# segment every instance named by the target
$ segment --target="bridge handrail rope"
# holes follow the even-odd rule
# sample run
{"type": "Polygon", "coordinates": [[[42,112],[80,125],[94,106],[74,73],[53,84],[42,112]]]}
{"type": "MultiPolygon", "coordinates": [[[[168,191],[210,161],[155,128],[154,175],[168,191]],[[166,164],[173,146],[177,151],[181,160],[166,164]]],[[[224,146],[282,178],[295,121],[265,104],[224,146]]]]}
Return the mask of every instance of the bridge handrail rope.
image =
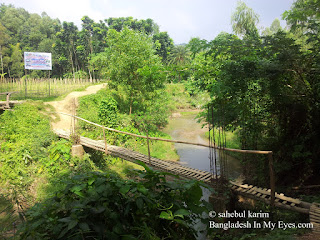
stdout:
{"type": "MultiPolygon", "coordinates": [[[[211,148],[212,147],[219,150],[242,153],[257,154],[259,154],[268,155],[269,169],[270,180],[271,198],[271,206],[274,206],[275,196],[275,179],[274,175],[273,158],[273,151],[247,150],[233,149],[227,148],[223,148],[215,146],[211,146],[206,144],[195,143],[183,141],[167,139],[154,137],[145,136],[131,133],[118,130],[111,128],[98,124],[77,116],[70,114],[59,112],[54,112],[52,113],[56,113],[69,116],[73,118],[76,118],[103,129],[103,131],[107,130],[119,133],[137,137],[142,138],[149,140],[153,140],[169,142],[193,145],[207,147],[211,148]]],[[[150,150],[148,146],[149,160],[150,162],[150,150]]],[[[104,134],[104,139],[106,145],[105,134],[104,132],[104,134]]],[[[107,149],[106,152],[107,154],[107,149]]]]}
{"type": "MultiPolygon", "coordinates": [[[[105,129],[111,131],[136,137],[138,137],[146,139],[162,141],[169,142],[185,144],[200,146],[207,147],[211,147],[207,144],[196,143],[184,141],[167,139],[154,137],[149,137],[141,135],[131,133],[107,127],[90,121],[80,117],[65,113],[59,112],[52,112],[55,113],[61,114],[65,115],[79,119],[88,123],[105,129]]],[[[249,150],[244,150],[227,148],[223,148],[215,146],[212,147],[221,150],[223,150],[233,152],[245,153],[256,154],[263,154],[265,155],[272,154],[272,151],[249,150]]]]}

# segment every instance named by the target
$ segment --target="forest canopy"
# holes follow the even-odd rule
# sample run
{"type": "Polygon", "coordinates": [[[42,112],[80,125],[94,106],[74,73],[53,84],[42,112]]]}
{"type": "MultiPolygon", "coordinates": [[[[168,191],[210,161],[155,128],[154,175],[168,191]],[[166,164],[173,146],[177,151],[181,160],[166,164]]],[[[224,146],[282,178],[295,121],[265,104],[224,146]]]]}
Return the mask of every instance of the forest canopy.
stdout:
{"type": "MultiPolygon", "coordinates": [[[[173,41],[166,32],[159,32],[159,26],[152,19],[140,20],[130,17],[110,18],[96,22],[86,15],[81,19],[83,28],[79,29],[73,22],[62,22],[58,19],[52,19],[45,12],[40,15],[28,12],[22,8],[16,8],[12,5],[1,4],[0,9],[0,45],[1,65],[1,73],[4,77],[17,78],[21,77],[25,74],[23,63],[23,52],[48,52],[52,53],[53,59],[53,64],[51,76],[55,77],[88,78],[100,78],[105,77],[101,72],[96,70],[99,66],[95,64],[96,55],[103,52],[108,46],[106,39],[108,35],[108,31],[112,29],[119,32],[126,28],[144,33],[153,41],[156,52],[165,62],[169,51],[173,46],[173,41]]],[[[31,77],[46,77],[47,73],[39,71],[30,71],[31,77]]]]}

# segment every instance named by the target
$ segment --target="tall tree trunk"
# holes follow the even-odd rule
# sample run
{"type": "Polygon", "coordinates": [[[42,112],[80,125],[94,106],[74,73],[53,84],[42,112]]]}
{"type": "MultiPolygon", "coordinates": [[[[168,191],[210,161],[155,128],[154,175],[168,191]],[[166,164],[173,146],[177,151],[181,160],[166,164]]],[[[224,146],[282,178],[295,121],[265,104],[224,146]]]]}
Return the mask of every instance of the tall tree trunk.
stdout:
{"type": "MultiPolygon", "coordinates": [[[[90,47],[91,55],[93,55],[93,51],[92,38],[92,34],[94,33],[91,33],[90,36],[90,41],[89,39],[90,43],[89,42],[90,47]]],[[[90,75],[90,79],[92,79],[93,76],[94,79],[94,68],[92,68],[92,77],[90,75]]]]}
{"type": "Polygon", "coordinates": [[[90,66],[88,69],[90,81],[91,84],[92,82],[92,77],[90,69],[90,66]]]}
{"type": "Polygon", "coordinates": [[[3,65],[2,50],[1,45],[0,44],[0,52],[1,64],[2,72],[1,79],[4,78],[4,74],[3,65]]]}
{"type": "Polygon", "coordinates": [[[132,94],[133,95],[131,91],[130,100],[130,106],[129,115],[131,115],[132,111],[133,98],[132,94]]]}
{"type": "Polygon", "coordinates": [[[72,52],[69,47],[70,60],[72,65],[72,70],[74,79],[75,81],[75,73],[73,60],[72,56],[72,52]]]}

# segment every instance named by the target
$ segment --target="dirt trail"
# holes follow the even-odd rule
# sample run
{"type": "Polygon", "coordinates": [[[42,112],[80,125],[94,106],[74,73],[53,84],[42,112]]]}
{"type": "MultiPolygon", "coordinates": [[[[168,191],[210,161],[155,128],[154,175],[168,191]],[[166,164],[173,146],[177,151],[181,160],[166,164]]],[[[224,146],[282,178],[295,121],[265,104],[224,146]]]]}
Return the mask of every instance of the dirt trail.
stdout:
{"type": "MultiPolygon", "coordinates": [[[[46,102],[46,104],[48,104],[54,107],[56,112],[61,112],[65,113],[72,114],[73,108],[74,99],[75,99],[76,109],[78,106],[78,98],[87,95],[93,94],[95,93],[106,86],[105,82],[104,84],[102,84],[90,86],[84,91],[79,91],[72,92],[66,96],[63,100],[59,101],[46,102]]],[[[58,130],[59,129],[66,130],[70,130],[71,123],[71,119],[70,117],[65,115],[59,114],[60,118],[61,119],[57,122],[52,122],[51,125],[52,129],[58,130]]]]}

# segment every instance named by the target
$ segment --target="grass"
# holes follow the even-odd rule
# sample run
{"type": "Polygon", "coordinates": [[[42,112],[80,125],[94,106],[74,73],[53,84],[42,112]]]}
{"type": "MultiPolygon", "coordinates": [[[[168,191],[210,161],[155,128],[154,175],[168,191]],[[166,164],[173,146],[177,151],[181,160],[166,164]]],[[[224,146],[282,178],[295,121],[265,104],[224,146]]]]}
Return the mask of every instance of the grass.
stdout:
{"type": "Polygon", "coordinates": [[[6,197],[0,193],[0,239],[6,239],[14,234],[13,229],[14,224],[18,222],[19,218],[14,209],[14,207],[11,201],[6,197]]]}
{"type": "Polygon", "coordinates": [[[208,93],[199,93],[192,95],[189,94],[186,90],[185,83],[177,83],[173,84],[166,84],[166,89],[167,93],[171,96],[170,108],[171,106],[174,110],[185,109],[200,109],[208,102],[210,98],[208,93]]]}
{"type": "MultiPolygon", "coordinates": [[[[173,143],[160,141],[150,141],[150,155],[153,157],[164,160],[178,161],[179,159],[179,155],[178,155],[173,143]]],[[[143,154],[148,155],[148,153],[147,140],[143,140],[138,142],[133,140],[128,143],[129,147],[130,148],[135,151],[139,152],[143,154]]],[[[164,138],[170,138],[169,134],[168,136],[164,138]]]]}
{"type": "Polygon", "coordinates": [[[196,110],[194,111],[188,111],[178,112],[183,116],[189,116],[194,115],[200,111],[196,110]]]}
{"type": "Polygon", "coordinates": [[[168,92],[172,99],[171,102],[171,104],[174,109],[189,109],[190,107],[190,95],[185,91],[185,87],[183,83],[178,83],[174,84],[166,84],[166,91],[168,92]]]}
{"type": "MultiPolygon", "coordinates": [[[[238,130],[234,130],[236,131],[225,131],[226,145],[227,148],[237,149],[241,149],[241,145],[239,137],[239,134],[238,130]]],[[[216,127],[214,132],[215,134],[215,140],[216,144],[220,141],[219,138],[219,131],[216,127]]],[[[209,132],[206,132],[205,135],[208,139],[209,137],[209,132]]],[[[213,137],[213,132],[211,129],[210,134],[210,136],[213,137]]]]}
{"type": "Polygon", "coordinates": [[[131,173],[130,172],[135,169],[139,170],[143,170],[145,169],[141,166],[137,164],[127,161],[124,160],[120,158],[109,156],[109,168],[110,170],[115,172],[122,178],[126,179],[130,177],[131,175],[131,173]]]}

